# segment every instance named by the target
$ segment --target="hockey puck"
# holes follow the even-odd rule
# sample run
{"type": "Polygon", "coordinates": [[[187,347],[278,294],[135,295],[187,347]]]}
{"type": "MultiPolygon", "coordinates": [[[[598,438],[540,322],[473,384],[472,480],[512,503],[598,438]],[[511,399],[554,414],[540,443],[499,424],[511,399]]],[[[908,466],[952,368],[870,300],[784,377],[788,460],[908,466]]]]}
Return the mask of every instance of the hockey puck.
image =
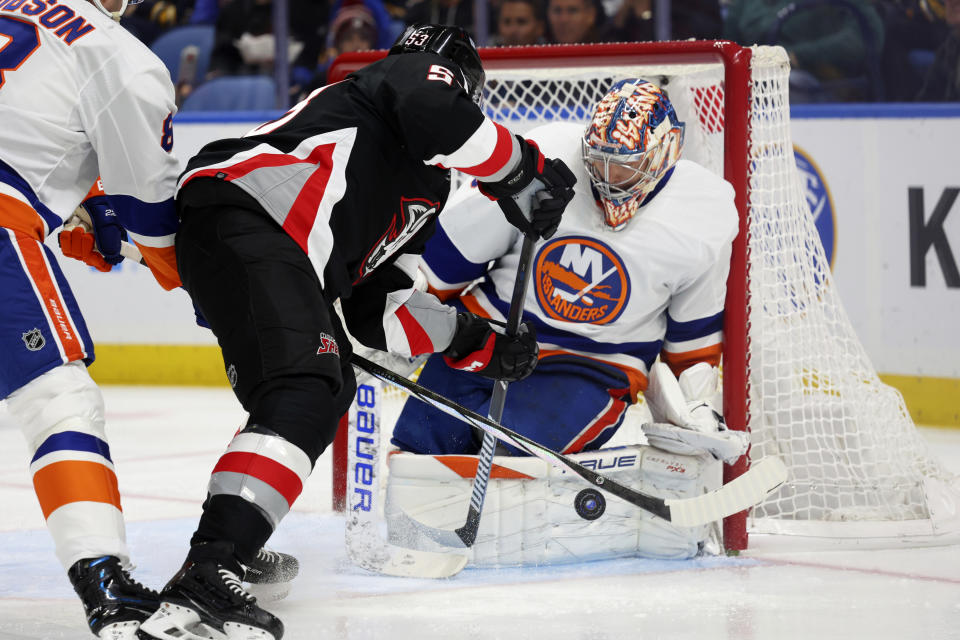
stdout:
{"type": "Polygon", "coordinates": [[[574,500],[574,505],[576,513],[582,518],[589,521],[597,519],[604,513],[606,504],[604,496],[599,492],[593,489],[584,489],[578,493],[574,500]]]}

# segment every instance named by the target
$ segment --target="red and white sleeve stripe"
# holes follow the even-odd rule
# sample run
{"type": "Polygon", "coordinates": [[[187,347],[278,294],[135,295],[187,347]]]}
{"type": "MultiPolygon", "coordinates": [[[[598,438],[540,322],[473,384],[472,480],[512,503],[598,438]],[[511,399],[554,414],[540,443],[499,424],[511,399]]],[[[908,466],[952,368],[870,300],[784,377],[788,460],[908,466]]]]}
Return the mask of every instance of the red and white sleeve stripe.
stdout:
{"type": "Polygon", "coordinates": [[[520,163],[521,151],[518,140],[509,130],[487,118],[468,140],[459,148],[448,154],[439,154],[427,160],[427,164],[436,165],[446,168],[454,168],[487,182],[494,182],[505,177],[520,163]]]}

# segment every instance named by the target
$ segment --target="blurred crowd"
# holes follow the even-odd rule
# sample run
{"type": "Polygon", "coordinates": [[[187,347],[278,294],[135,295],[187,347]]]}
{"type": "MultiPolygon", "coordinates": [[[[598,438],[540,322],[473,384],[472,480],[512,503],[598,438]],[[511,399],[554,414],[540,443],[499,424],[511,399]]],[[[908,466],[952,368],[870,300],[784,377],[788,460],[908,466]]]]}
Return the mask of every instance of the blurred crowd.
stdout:
{"type": "MultiPolygon", "coordinates": [[[[785,47],[791,59],[791,102],[929,102],[960,101],[960,0],[674,0],[664,3],[653,0],[486,0],[486,16],[469,0],[287,0],[289,93],[291,103],[325,82],[328,64],[340,53],[388,47],[408,24],[424,22],[458,24],[475,34],[480,44],[490,46],[653,41],[666,32],[671,39],[729,39],[743,45],[776,44],[785,47]],[[654,14],[659,6],[670,6],[668,21],[654,14]]],[[[128,8],[123,24],[163,58],[176,82],[180,101],[190,107],[189,98],[198,87],[218,78],[256,77],[266,80],[274,75],[275,47],[272,0],[148,0],[128,8]]]]}

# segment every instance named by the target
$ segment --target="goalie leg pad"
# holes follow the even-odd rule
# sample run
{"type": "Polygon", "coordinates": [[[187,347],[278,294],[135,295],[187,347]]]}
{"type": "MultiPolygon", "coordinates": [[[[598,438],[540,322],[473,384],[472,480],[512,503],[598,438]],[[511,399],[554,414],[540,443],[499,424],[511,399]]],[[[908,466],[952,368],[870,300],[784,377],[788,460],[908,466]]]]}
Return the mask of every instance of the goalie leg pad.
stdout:
{"type": "Polygon", "coordinates": [[[58,558],[66,570],[80,559],[107,555],[118,556],[123,563],[129,559],[116,475],[105,433],[103,400],[101,393],[81,362],[71,362],[48,371],[7,397],[8,410],[23,432],[31,453],[30,471],[41,508],[54,541],[58,558]]]}
{"type": "MultiPolygon", "coordinates": [[[[709,535],[709,527],[681,528],[596,489],[538,459],[497,456],[494,461],[477,541],[472,550],[473,566],[547,565],[636,555],[665,559],[681,559],[695,556],[709,535]]],[[[386,516],[391,535],[399,542],[424,550],[436,551],[442,548],[428,538],[410,539],[408,531],[394,531],[399,509],[427,525],[450,529],[462,524],[478,459],[474,456],[427,456],[405,453],[391,455],[387,491],[386,516]]],[[[633,446],[571,455],[580,463],[645,492],[667,498],[690,497],[721,486],[722,466],[709,455],[689,456],[674,455],[651,447],[633,446]]]]}

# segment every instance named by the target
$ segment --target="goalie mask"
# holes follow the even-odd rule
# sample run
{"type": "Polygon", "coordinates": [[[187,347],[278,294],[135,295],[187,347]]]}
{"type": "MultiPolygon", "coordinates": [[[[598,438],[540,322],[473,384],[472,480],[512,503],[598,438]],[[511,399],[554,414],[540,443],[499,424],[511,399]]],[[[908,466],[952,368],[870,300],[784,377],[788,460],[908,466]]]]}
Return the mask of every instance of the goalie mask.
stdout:
{"type": "Polygon", "coordinates": [[[585,167],[600,201],[606,225],[615,230],[621,230],[637,212],[644,199],[680,158],[683,144],[685,124],[680,122],[674,109],[664,92],[654,84],[639,78],[619,81],[599,102],[582,140],[582,156],[585,167]]]}
{"type": "Polygon", "coordinates": [[[455,63],[462,73],[461,84],[474,103],[480,106],[482,102],[482,93],[485,82],[485,74],[475,43],[467,32],[460,27],[430,24],[417,24],[408,27],[400,36],[389,50],[388,55],[422,51],[432,52],[455,63]]]}

